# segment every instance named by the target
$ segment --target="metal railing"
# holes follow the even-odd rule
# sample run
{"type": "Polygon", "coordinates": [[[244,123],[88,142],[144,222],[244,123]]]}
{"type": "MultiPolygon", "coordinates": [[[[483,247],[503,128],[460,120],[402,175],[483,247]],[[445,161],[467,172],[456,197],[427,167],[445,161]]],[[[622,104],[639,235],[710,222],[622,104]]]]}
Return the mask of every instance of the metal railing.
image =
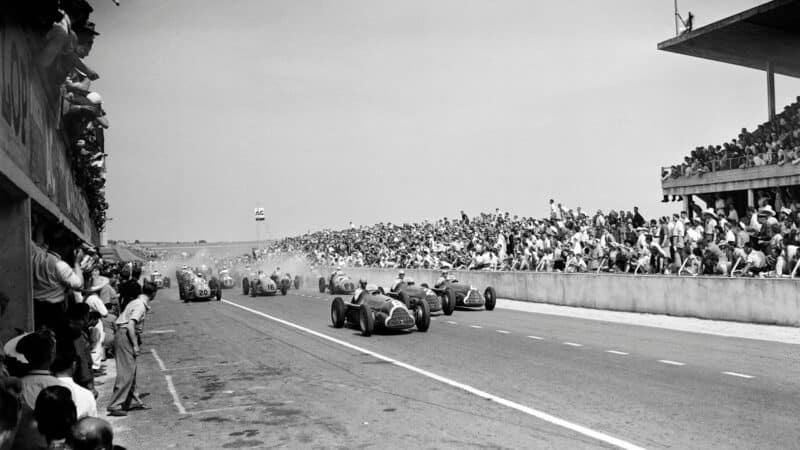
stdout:
{"type": "MultiPolygon", "coordinates": [[[[757,166],[750,157],[744,156],[739,157],[708,161],[695,170],[685,164],[661,167],[661,173],[662,181],[678,178],[697,175],[701,176],[706,173],[731,170],[752,168],[757,166]]],[[[792,165],[796,165],[800,164],[800,158],[793,161],[787,159],[779,160],[776,158],[771,161],[767,161],[765,165],[775,165],[782,166],[787,164],[792,165]]]]}

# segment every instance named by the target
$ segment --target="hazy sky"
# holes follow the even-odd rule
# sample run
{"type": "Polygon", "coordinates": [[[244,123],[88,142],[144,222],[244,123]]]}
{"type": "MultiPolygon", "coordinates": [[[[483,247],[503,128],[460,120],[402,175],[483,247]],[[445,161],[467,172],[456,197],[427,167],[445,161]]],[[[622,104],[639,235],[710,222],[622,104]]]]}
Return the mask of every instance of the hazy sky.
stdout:
{"type": "MultiPolygon", "coordinates": [[[[108,161],[109,238],[133,240],[246,240],[255,238],[254,206],[266,207],[268,228],[261,230],[261,238],[357,224],[408,221],[501,209],[523,215],[546,216],[548,198],[590,211],[638,207],[648,216],[676,211],[680,203],[660,204],[660,166],[679,162],[694,146],[727,142],[744,126],[752,129],[766,118],[766,78],[764,72],[658,51],[655,44],[674,35],[671,0],[580,1],[302,0],[123,0],[119,8],[109,0],[93,0],[99,37],[87,62],[102,75],[93,87],[102,94],[111,123],[106,142],[108,161]]],[[[695,12],[697,27],[764,2],[733,0],[682,0],[681,9],[695,12]]],[[[780,109],[800,93],[799,81],[778,76],[776,103],[780,109]]]]}

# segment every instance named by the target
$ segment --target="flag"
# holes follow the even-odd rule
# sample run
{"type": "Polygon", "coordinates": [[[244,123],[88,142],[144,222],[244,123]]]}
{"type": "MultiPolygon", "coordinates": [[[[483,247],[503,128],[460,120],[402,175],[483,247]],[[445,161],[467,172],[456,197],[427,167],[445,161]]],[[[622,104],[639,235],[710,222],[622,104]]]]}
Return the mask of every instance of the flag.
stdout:
{"type": "Polygon", "coordinates": [[[254,213],[256,222],[257,221],[265,221],[265,212],[264,208],[258,207],[260,208],[255,208],[254,213]]]}

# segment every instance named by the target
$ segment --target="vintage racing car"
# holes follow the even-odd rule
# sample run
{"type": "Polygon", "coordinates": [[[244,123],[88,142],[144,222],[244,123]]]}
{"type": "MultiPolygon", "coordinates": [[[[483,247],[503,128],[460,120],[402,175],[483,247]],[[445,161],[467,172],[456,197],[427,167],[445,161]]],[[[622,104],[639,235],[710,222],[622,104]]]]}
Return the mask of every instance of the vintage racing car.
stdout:
{"type": "Polygon", "coordinates": [[[363,336],[370,336],[374,330],[405,330],[415,327],[421,332],[426,332],[430,325],[430,311],[427,301],[409,298],[405,293],[401,292],[387,295],[377,288],[368,286],[367,289],[360,291],[357,299],[354,295],[347,304],[341,297],[334,298],[331,308],[331,319],[335,328],[341,328],[346,324],[359,327],[363,336]]]}
{"type": "Polygon", "coordinates": [[[279,287],[286,286],[287,290],[292,288],[296,289],[300,289],[300,276],[293,276],[288,273],[282,273],[278,274],[274,273],[269,276],[279,287]]]}
{"type": "Polygon", "coordinates": [[[153,271],[150,276],[150,280],[158,289],[165,288],[169,288],[171,283],[170,278],[164,275],[157,271],[153,271]]]}
{"type": "Polygon", "coordinates": [[[289,288],[290,283],[286,283],[279,286],[272,278],[263,272],[258,272],[254,278],[247,277],[243,279],[243,290],[244,294],[253,297],[261,295],[271,296],[276,295],[278,291],[283,295],[285,295],[289,288]]]}
{"type": "Polygon", "coordinates": [[[218,278],[222,288],[225,289],[232,289],[235,285],[235,281],[231,274],[229,270],[224,269],[219,271],[218,278]]]}
{"type": "Polygon", "coordinates": [[[326,280],[324,276],[319,278],[319,289],[320,293],[325,293],[327,289],[332,295],[352,295],[355,291],[355,282],[348,276],[339,272],[335,272],[331,276],[329,280],[326,280]]]}
{"type": "Polygon", "coordinates": [[[222,297],[221,292],[221,287],[218,281],[215,277],[208,280],[201,274],[197,274],[189,270],[182,270],[175,273],[178,280],[179,294],[180,299],[188,302],[192,300],[205,299],[215,299],[219,301],[222,297]]]}
{"type": "MultiPolygon", "coordinates": [[[[450,299],[455,298],[455,307],[479,308],[484,306],[487,311],[491,311],[495,308],[496,300],[496,294],[494,288],[490,286],[484,290],[483,295],[473,286],[460,283],[456,279],[452,279],[445,282],[444,285],[432,288],[431,290],[438,295],[447,297],[450,299]]],[[[422,284],[423,288],[428,286],[426,284],[422,284]]]]}
{"type": "Polygon", "coordinates": [[[452,315],[456,305],[455,294],[451,291],[438,293],[432,290],[425,284],[418,286],[412,280],[408,279],[393,286],[392,293],[398,293],[403,292],[409,299],[420,300],[424,299],[428,304],[431,313],[442,311],[446,315],[452,315]]]}

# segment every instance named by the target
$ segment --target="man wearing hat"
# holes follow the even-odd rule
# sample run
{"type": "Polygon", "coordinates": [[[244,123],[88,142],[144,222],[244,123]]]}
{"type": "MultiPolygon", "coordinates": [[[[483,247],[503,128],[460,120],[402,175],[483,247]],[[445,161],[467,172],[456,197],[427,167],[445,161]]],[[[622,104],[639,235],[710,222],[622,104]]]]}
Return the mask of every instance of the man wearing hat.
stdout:
{"type": "Polygon", "coordinates": [[[718,217],[716,213],[712,208],[708,208],[703,214],[705,219],[704,230],[704,237],[707,242],[712,242],[716,240],[716,236],[717,226],[718,217]]]}

